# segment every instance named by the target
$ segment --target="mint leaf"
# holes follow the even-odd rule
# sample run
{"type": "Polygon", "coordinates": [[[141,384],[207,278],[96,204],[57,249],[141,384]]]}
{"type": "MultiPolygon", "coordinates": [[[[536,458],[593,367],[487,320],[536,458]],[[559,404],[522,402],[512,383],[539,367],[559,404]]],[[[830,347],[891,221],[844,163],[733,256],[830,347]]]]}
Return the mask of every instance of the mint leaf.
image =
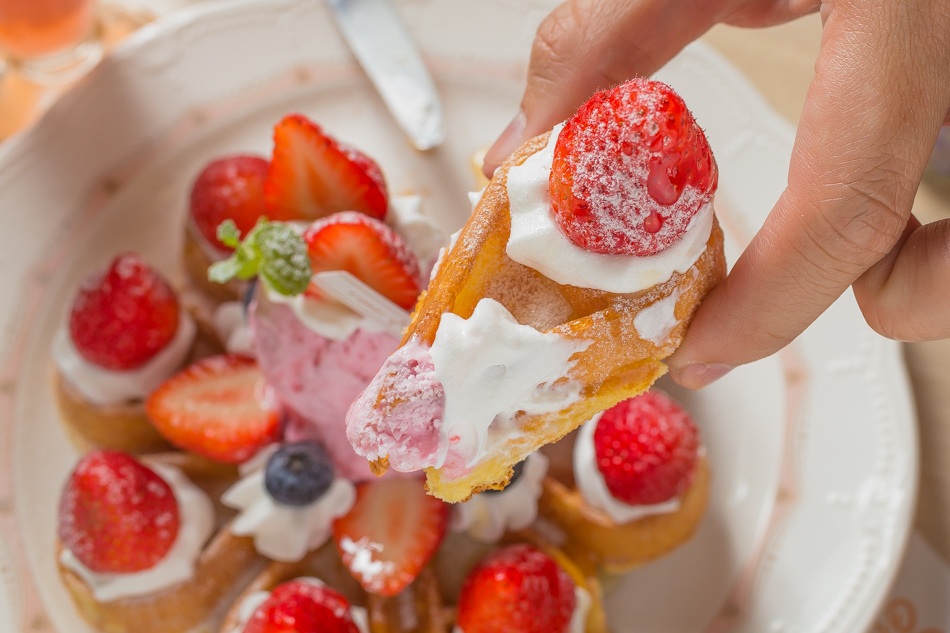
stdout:
{"type": "Polygon", "coordinates": [[[289,224],[277,222],[272,223],[262,217],[242,242],[238,242],[239,234],[235,225],[229,219],[218,227],[218,237],[224,243],[235,248],[234,253],[226,260],[213,264],[208,271],[209,281],[224,283],[234,278],[245,280],[257,275],[277,292],[288,296],[302,293],[308,288],[312,272],[306,245],[302,237],[289,224]]]}

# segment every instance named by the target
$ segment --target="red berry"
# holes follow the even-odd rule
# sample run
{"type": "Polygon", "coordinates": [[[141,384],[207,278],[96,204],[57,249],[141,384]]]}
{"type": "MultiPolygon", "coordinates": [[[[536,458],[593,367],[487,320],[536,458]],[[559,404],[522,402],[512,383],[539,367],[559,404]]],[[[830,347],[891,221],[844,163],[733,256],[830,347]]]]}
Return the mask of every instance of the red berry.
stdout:
{"type": "Polygon", "coordinates": [[[325,271],[344,270],[350,272],[362,281],[404,309],[412,309],[421,290],[419,282],[420,272],[416,257],[401,238],[384,223],[357,212],[342,212],[314,222],[304,234],[314,273],[325,271]]]}
{"type": "Polygon", "coordinates": [[[576,604],[575,586],[569,575],[548,555],[527,544],[516,544],[498,550],[478,564],[467,577],[462,587],[458,602],[458,626],[466,633],[566,633],[576,604]]]}
{"type": "Polygon", "coordinates": [[[117,256],[105,271],[84,280],[75,295],[69,321],[70,335],[77,350],[88,361],[103,368],[118,371],[133,369],[146,363],[172,340],[178,328],[179,308],[176,296],[167,281],[136,255],[130,253],[117,256]]]}
{"type": "MultiPolygon", "coordinates": [[[[234,250],[217,240],[217,228],[224,221],[230,219],[234,221],[242,236],[250,232],[261,216],[265,214],[263,189],[270,162],[261,157],[248,155],[237,155],[216,160],[207,165],[197,178],[192,188],[190,202],[191,214],[196,226],[207,241],[218,248],[227,251],[234,250]]],[[[297,219],[292,217],[271,217],[272,220],[297,219]]]]}
{"type": "Polygon", "coordinates": [[[687,412],[670,398],[659,392],[651,391],[618,404],[603,413],[594,432],[594,442],[597,465],[611,494],[618,499],[632,505],[647,505],[661,503],[682,495],[688,488],[695,472],[698,459],[699,441],[698,431],[687,412]]]}
{"type": "Polygon", "coordinates": [[[412,582],[435,552],[445,535],[449,514],[449,505],[427,494],[422,480],[413,476],[366,482],[358,486],[356,502],[348,513],[334,522],[334,535],[344,563],[366,591],[387,596],[398,595],[412,582]]]}
{"type": "Polygon", "coordinates": [[[349,603],[343,596],[328,587],[301,580],[293,580],[277,586],[268,598],[254,612],[244,628],[242,633],[360,633],[351,617],[349,603]]]}
{"type": "Polygon", "coordinates": [[[255,360],[237,355],[223,355],[201,359],[165,381],[146,401],[146,411],[152,423],[168,441],[181,448],[220,462],[239,463],[249,459],[261,448],[277,440],[280,432],[280,416],[264,377],[255,360]]]}
{"type": "Polygon", "coordinates": [[[86,454],[77,465],[66,485],[60,501],[58,535],[61,542],[89,569],[98,573],[132,573],[151,568],[163,559],[174,543],[179,529],[179,509],[174,493],[166,481],[154,472],[125,453],[100,450],[86,454]]]}
{"type": "Polygon", "coordinates": [[[265,204],[269,218],[288,218],[315,219],[346,210],[358,211],[379,219],[384,218],[388,207],[387,190],[378,165],[368,157],[326,135],[320,127],[299,114],[286,116],[275,128],[273,157],[264,187],[265,204]]]}
{"type": "Polygon", "coordinates": [[[694,215],[710,200],[717,186],[718,171],[706,138],[682,100],[669,86],[653,80],[638,78],[594,95],[567,121],[557,140],[550,183],[552,217],[561,230],[574,244],[593,252],[647,256],[662,251],[682,236],[694,215]]]}

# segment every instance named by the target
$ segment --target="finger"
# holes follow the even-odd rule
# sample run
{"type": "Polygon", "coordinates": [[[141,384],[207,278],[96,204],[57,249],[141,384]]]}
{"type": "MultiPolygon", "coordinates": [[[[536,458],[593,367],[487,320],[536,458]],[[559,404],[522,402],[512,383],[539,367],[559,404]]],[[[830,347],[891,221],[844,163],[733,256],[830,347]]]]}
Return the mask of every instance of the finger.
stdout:
{"type": "Polygon", "coordinates": [[[765,357],[790,342],[869,268],[888,254],[902,236],[925,164],[950,101],[950,19],[937,0],[895,4],[884,0],[838,0],[828,14],[814,80],[809,89],[790,166],[788,186],[757,235],[735,265],[725,283],[716,288],[697,313],[682,347],[668,360],[674,377],[689,387],[699,387],[729,368],[765,357]]]}
{"type": "Polygon", "coordinates": [[[689,43],[720,21],[759,26],[786,21],[817,9],[820,0],[638,0],[627,2],[612,0],[571,0],[558,6],[540,25],[532,49],[526,88],[519,113],[486,154],[483,168],[487,177],[524,141],[545,131],[568,117],[595,92],[634,77],[651,75],[689,43]]]}
{"type": "Polygon", "coordinates": [[[904,341],[923,341],[950,337],[950,274],[950,219],[922,226],[915,218],[911,218],[903,237],[893,251],[863,274],[854,284],[855,296],[868,323],[879,333],[889,338],[904,341]]]}

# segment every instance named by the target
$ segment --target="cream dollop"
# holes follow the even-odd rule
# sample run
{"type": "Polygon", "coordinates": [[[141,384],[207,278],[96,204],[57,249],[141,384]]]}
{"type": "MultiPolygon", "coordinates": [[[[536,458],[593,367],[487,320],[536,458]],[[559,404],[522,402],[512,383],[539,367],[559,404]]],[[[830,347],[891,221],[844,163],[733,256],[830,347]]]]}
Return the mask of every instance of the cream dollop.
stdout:
{"type": "Polygon", "coordinates": [[[441,248],[445,243],[445,234],[437,223],[422,211],[422,195],[393,195],[390,200],[390,209],[385,220],[403,239],[415,255],[419,263],[424,278],[433,265],[441,248]]]}
{"type": "Polygon", "coordinates": [[[503,305],[492,299],[482,298],[469,319],[449,313],[443,314],[430,351],[436,378],[445,390],[445,406],[441,433],[448,455],[435,467],[448,466],[452,472],[466,472],[500,445],[523,433],[515,421],[519,411],[535,414],[556,413],[579,400],[581,384],[566,378],[573,363],[571,356],[588,348],[590,341],[570,340],[553,333],[545,333],[518,323],[503,305]]]}
{"type": "Polygon", "coordinates": [[[62,326],[56,334],[52,346],[52,357],[60,373],[91,402],[98,405],[105,405],[145,399],[153,391],[166,379],[180,369],[190,352],[197,328],[191,317],[184,311],[180,311],[178,327],[172,340],[152,358],[140,367],[123,371],[115,371],[96,366],[82,357],[74,345],[67,328],[62,326]]]}
{"type": "MultiPolygon", "coordinates": [[[[262,590],[253,592],[246,596],[238,607],[238,624],[227,633],[242,633],[245,627],[255,612],[271,595],[271,591],[262,590]]],[[[354,606],[350,606],[350,613],[353,621],[360,633],[369,633],[369,625],[368,614],[365,608],[354,606]]],[[[324,582],[314,577],[300,577],[295,580],[321,586],[326,586],[324,582]]]]}
{"type": "Polygon", "coordinates": [[[196,486],[177,468],[166,464],[148,463],[151,469],[169,484],[178,503],[180,524],[176,539],[166,556],[152,568],[135,573],[98,573],[89,569],[67,548],[63,549],[59,559],[61,564],[77,574],[89,587],[97,601],[104,603],[127,597],[147,595],[190,579],[194,574],[196,561],[213,531],[215,522],[213,504],[210,498],[196,486]]]}
{"type": "Polygon", "coordinates": [[[602,414],[598,414],[582,426],[578,432],[573,455],[573,464],[575,479],[582,496],[587,503],[605,512],[617,523],[627,523],[649,516],[671,513],[677,511],[681,502],[678,497],[662,503],[647,505],[631,505],[617,499],[611,494],[596,463],[596,455],[593,436],[602,414]]]}
{"type": "Polygon", "coordinates": [[[555,127],[546,146],[519,165],[511,168],[507,176],[507,192],[510,204],[511,230],[506,253],[513,260],[537,271],[560,284],[618,293],[636,293],[668,280],[674,272],[683,273],[690,269],[704,252],[713,224],[713,207],[711,202],[704,205],[692,218],[684,235],[663,251],[650,256],[637,256],[593,253],[573,244],[557,227],[550,215],[549,182],[555,147],[562,124],[555,127]]]}
{"type": "Polygon", "coordinates": [[[226,351],[230,353],[240,354],[251,357],[255,356],[254,342],[245,307],[242,301],[227,301],[216,307],[212,316],[212,322],[219,340],[224,343],[226,351]]]}
{"type": "Polygon", "coordinates": [[[526,458],[520,477],[501,491],[477,494],[465,502],[453,505],[451,529],[460,532],[465,532],[476,540],[488,543],[495,543],[508,531],[516,531],[526,528],[537,519],[538,501],[542,491],[542,484],[548,468],[548,459],[542,453],[534,452],[526,458]]]}
{"type": "Polygon", "coordinates": [[[231,526],[233,533],[239,535],[252,536],[258,552],[276,561],[293,562],[301,560],[307,553],[323,544],[330,535],[333,521],[348,512],[355,500],[355,487],[349,480],[338,477],[334,479],[329,488],[314,502],[305,506],[290,506],[277,502],[267,493],[264,482],[266,461],[277,447],[271,447],[253,458],[250,469],[246,465],[242,469],[242,478],[225,492],[221,499],[222,503],[240,511],[231,526]]]}
{"type": "Polygon", "coordinates": [[[682,293],[678,286],[671,294],[641,309],[634,318],[633,324],[640,338],[650,341],[656,345],[661,346],[668,342],[670,334],[679,322],[675,315],[676,304],[682,293]]]}

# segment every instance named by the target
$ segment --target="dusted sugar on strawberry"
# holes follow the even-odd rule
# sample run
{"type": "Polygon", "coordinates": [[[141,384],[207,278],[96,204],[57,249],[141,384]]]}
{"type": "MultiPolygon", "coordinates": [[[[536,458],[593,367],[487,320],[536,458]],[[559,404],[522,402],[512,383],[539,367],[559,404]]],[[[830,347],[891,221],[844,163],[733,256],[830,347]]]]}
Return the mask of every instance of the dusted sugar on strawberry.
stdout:
{"type": "MultiPolygon", "coordinates": [[[[204,168],[193,184],[190,199],[190,213],[195,226],[208,243],[223,251],[234,250],[218,240],[217,233],[219,225],[226,220],[232,220],[243,236],[253,229],[259,218],[265,214],[263,189],[270,163],[262,157],[250,155],[235,155],[215,160],[204,168]]],[[[291,219],[295,217],[278,217],[270,216],[270,220],[291,219]]]]}
{"type": "Polygon", "coordinates": [[[87,568],[98,573],[134,573],[154,567],[169,552],[177,537],[180,523],[178,503],[169,484],[154,472],[125,453],[101,450],[86,454],[79,462],[68,480],[60,501],[58,534],[61,542],[87,568]]]}
{"type": "Polygon", "coordinates": [[[638,78],[592,96],[563,127],[557,140],[550,179],[551,213],[556,225],[576,245],[592,252],[649,256],[664,250],[684,234],[699,209],[710,200],[717,186],[718,170],[705,136],[680,97],[668,85],[653,80],[638,78]]]}
{"type": "Polygon", "coordinates": [[[603,413],[594,432],[594,446],[597,466],[610,493],[616,498],[630,505],[649,505],[662,503],[683,495],[690,486],[698,464],[700,443],[698,431],[687,411],[661,392],[651,391],[622,402],[603,413]]]}
{"type": "Polygon", "coordinates": [[[499,549],[481,562],[470,572],[462,587],[458,602],[458,628],[464,633],[497,633],[503,631],[516,631],[520,633],[567,633],[577,602],[575,585],[570,576],[550,556],[528,544],[516,544],[499,549]]]}
{"type": "Polygon", "coordinates": [[[300,579],[287,582],[277,586],[262,604],[256,608],[243,630],[244,633],[360,633],[351,616],[351,606],[344,596],[324,585],[307,579],[300,579]]]}
{"type": "Polygon", "coordinates": [[[344,476],[358,481],[372,476],[367,463],[355,453],[346,438],[345,415],[350,404],[368,384],[389,355],[397,349],[399,340],[387,332],[375,332],[359,328],[341,340],[335,340],[313,331],[300,321],[290,307],[257,299],[250,306],[249,317],[260,367],[280,401],[291,410],[292,426],[288,429],[289,439],[318,439],[326,447],[336,466],[344,476]]]}
{"type": "Polygon", "coordinates": [[[451,439],[443,437],[442,424],[445,405],[445,392],[435,373],[435,367],[427,346],[412,339],[389,357],[369,386],[353,402],[346,416],[346,435],[356,452],[371,461],[388,456],[389,465],[398,471],[409,472],[428,467],[438,467],[445,458],[451,439]]]}
{"type": "Polygon", "coordinates": [[[179,306],[175,293],[165,279],[134,253],[126,253],[115,258],[106,270],[83,281],[76,293],[69,318],[69,333],[76,349],[84,359],[97,366],[114,371],[130,370],[142,366],[172,341],[179,327],[179,306]]]}

